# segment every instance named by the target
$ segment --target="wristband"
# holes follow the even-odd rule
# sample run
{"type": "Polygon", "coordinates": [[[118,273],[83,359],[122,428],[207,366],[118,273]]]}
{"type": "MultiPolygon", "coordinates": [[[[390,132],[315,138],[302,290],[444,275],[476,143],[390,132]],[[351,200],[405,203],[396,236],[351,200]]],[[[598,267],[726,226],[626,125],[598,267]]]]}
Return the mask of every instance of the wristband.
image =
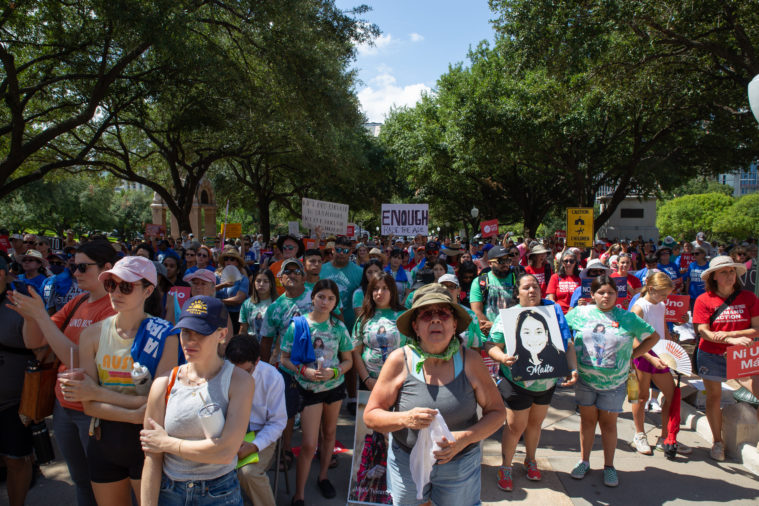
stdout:
{"type": "Polygon", "coordinates": [[[333,370],[334,378],[338,378],[340,375],[340,369],[336,367],[333,367],[332,370],[333,370]]]}
{"type": "Polygon", "coordinates": [[[305,364],[302,364],[298,370],[298,371],[301,376],[305,376],[305,371],[307,368],[305,364]]]}

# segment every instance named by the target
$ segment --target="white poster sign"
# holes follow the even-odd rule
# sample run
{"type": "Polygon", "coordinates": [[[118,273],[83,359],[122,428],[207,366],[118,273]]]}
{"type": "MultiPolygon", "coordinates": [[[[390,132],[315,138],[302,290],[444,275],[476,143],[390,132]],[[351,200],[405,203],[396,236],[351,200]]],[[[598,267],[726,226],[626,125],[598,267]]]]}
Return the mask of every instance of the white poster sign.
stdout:
{"type": "Polygon", "coordinates": [[[512,378],[518,381],[529,381],[540,379],[566,377],[569,373],[564,346],[554,306],[516,307],[501,309],[499,313],[502,324],[506,351],[507,355],[518,357],[516,361],[511,367],[512,378]]]}
{"type": "Polygon", "coordinates": [[[345,204],[302,198],[302,222],[305,227],[312,229],[320,226],[323,235],[333,234],[338,235],[345,235],[347,229],[349,206],[345,204]]]}
{"type": "Polygon", "coordinates": [[[289,221],[288,224],[288,233],[291,235],[296,236],[296,237],[300,235],[299,224],[299,222],[295,221],[289,221]]]}
{"type": "Polygon", "coordinates": [[[418,234],[424,235],[428,235],[429,211],[428,204],[382,204],[381,221],[381,235],[414,236],[418,234]]]}

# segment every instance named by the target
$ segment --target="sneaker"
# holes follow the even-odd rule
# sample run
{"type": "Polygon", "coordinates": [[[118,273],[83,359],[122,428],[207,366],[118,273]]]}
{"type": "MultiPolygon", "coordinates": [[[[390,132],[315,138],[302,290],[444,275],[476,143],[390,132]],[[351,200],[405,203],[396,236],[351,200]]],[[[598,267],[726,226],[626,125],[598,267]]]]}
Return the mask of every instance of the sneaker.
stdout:
{"type": "Polygon", "coordinates": [[[725,460],[725,455],[724,446],[722,442],[717,442],[713,444],[713,445],[710,451],[710,457],[715,460],[720,462],[725,460]]]}
{"type": "Polygon", "coordinates": [[[305,503],[303,499],[295,499],[294,495],[291,501],[291,506],[305,506],[305,503]]]}
{"type": "Polygon", "coordinates": [[[632,444],[639,453],[646,455],[651,455],[652,451],[650,446],[647,440],[646,434],[642,432],[639,432],[635,434],[632,444]]]}
{"type": "Polygon", "coordinates": [[[571,472],[570,475],[573,478],[578,480],[583,478],[590,470],[590,466],[588,462],[580,461],[571,472]]]}
{"type": "Polygon", "coordinates": [[[497,472],[497,484],[500,489],[509,492],[513,490],[512,467],[500,466],[497,472]]]}
{"type": "Polygon", "coordinates": [[[534,460],[531,461],[525,460],[524,464],[526,468],[527,472],[527,479],[533,481],[539,481],[543,478],[537,466],[537,462],[534,460]]]}
{"type": "MultiPolygon", "coordinates": [[[[692,454],[693,449],[683,443],[679,442],[677,444],[677,453],[681,455],[688,455],[692,454]]],[[[663,446],[663,442],[665,440],[661,437],[659,437],[656,444],[655,449],[657,451],[664,451],[663,446]]]]}
{"type": "Polygon", "coordinates": [[[617,472],[615,468],[611,466],[604,466],[604,478],[603,482],[605,486],[610,487],[617,487],[619,483],[617,472]]]}
{"type": "Polygon", "coordinates": [[[654,413],[661,413],[662,409],[657,399],[653,398],[651,398],[648,403],[647,406],[646,410],[649,412],[654,413]]]}

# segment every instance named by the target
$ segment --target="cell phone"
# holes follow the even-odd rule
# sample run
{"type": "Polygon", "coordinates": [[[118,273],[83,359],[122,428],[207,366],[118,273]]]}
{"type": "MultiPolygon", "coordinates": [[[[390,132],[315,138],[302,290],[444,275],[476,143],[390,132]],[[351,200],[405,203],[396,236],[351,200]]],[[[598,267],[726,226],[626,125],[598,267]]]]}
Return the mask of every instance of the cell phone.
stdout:
{"type": "Polygon", "coordinates": [[[14,290],[26,296],[30,296],[28,285],[24,282],[14,281],[12,284],[14,290]]]}

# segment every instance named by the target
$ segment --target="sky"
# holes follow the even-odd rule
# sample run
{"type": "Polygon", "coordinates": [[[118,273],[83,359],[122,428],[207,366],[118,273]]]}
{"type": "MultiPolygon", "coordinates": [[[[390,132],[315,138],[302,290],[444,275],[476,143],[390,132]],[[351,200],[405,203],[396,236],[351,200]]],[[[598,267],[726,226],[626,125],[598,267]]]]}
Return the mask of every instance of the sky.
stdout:
{"type": "Polygon", "coordinates": [[[421,96],[422,92],[433,90],[438,78],[448,71],[449,64],[461,62],[467,63],[467,52],[483,40],[493,41],[493,30],[489,21],[493,16],[485,0],[336,0],[336,5],[344,11],[363,3],[373,9],[361,17],[367,21],[376,24],[382,32],[373,46],[360,45],[354,66],[358,71],[359,82],[356,89],[363,111],[370,122],[384,122],[385,116],[393,106],[413,106],[421,96]]]}

